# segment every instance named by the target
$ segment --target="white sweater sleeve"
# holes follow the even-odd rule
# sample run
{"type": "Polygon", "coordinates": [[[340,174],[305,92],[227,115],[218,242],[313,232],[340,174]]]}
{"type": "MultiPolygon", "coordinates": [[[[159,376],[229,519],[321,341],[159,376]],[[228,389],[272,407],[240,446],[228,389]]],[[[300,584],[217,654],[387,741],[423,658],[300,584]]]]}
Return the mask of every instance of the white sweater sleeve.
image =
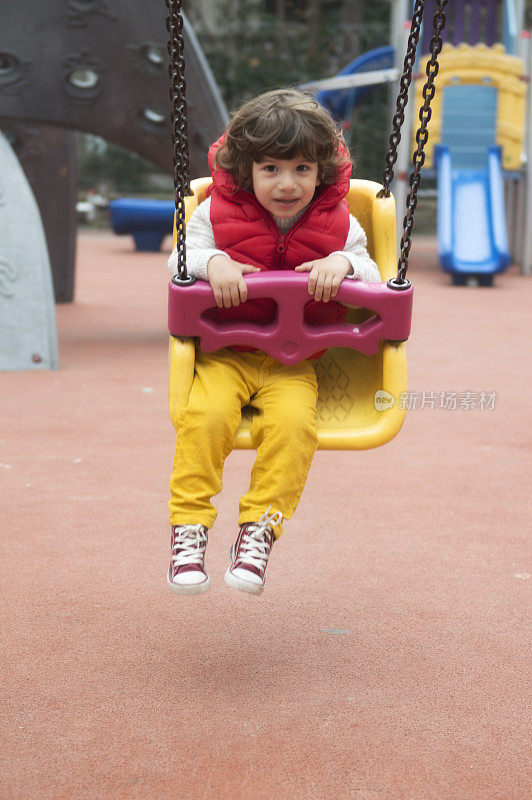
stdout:
{"type": "MultiPolygon", "coordinates": [[[[195,209],[187,225],[186,236],[186,258],[188,274],[202,280],[208,281],[207,266],[210,258],[215,255],[224,255],[229,258],[227,253],[216,248],[213,229],[210,219],[210,206],[211,200],[209,197],[195,209]]],[[[350,215],[350,225],[344,249],[335,253],[346,257],[352,265],[353,273],[347,276],[350,279],[356,279],[368,282],[380,282],[381,278],[377,265],[370,257],[366,249],[367,239],[364,231],[354,216],[350,215]]],[[[172,276],[177,275],[177,253],[175,248],[167,261],[172,276]]]]}
{"type": "Polygon", "coordinates": [[[350,215],[350,225],[348,234],[343,251],[335,251],[335,254],[343,255],[349,260],[354,272],[346,277],[372,283],[381,281],[379,270],[375,262],[372,260],[367,251],[367,238],[365,233],[358,221],[353,215],[350,215]]]}
{"type": "MultiPolygon", "coordinates": [[[[211,200],[209,197],[197,207],[192,214],[186,227],[186,261],[188,274],[202,280],[208,281],[207,266],[210,258],[215,255],[224,255],[229,257],[227,253],[216,248],[213,229],[210,219],[210,206],[211,200]]],[[[178,273],[177,263],[178,259],[175,247],[167,262],[171,273],[172,277],[178,273]]]]}

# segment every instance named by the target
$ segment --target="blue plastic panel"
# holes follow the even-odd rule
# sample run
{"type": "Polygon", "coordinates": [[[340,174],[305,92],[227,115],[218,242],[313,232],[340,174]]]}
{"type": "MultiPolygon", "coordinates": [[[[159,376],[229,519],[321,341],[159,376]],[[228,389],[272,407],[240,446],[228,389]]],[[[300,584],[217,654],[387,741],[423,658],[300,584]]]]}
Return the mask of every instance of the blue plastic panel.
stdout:
{"type": "Polygon", "coordinates": [[[443,88],[443,104],[441,141],[451,152],[454,169],[485,169],[487,165],[487,149],[496,144],[497,92],[496,87],[476,85],[453,85],[443,88]]]}

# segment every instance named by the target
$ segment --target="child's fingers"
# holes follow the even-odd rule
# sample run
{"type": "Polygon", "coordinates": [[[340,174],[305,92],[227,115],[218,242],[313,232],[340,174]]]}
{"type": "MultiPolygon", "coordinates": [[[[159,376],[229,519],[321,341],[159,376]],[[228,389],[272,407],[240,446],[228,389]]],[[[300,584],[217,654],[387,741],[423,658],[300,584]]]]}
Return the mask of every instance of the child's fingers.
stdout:
{"type": "Polygon", "coordinates": [[[221,288],[222,293],[223,305],[226,308],[231,308],[232,305],[231,288],[229,284],[223,284],[221,288]]]}
{"type": "Polygon", "coordinates": [[[223,308],[223,295],[220,287],[218,286],[213,286],[211,283],[211,286],[214,296],[216,304],[219,308],[223,308]]]}
{"type": "Polygon", "coordinates": [[[330,300],[332,291],[333,276],[330,272],[324,276],[322,299],[324,302],[328,302],[330,300]]]}
{"type": "Polygon", "coordinates": [[[319,272],[317,276],[315,289],[314,294],[314,298],[318,301],[322,300],[324,288],[326,273],[319,272]]]}
{"type": "Polygon", "coordinates": [[[246,302],[247,298],[247,286],[246,282],[242,279],[241,279],[238,284],[238,288],[240,300],[242,303],[246,302]]]}
{"type": "Polygon", "coordinates": [[[312,270],[313,266],[313,262],[304,262],[304,263],[300,265],[295,267],[294,271],[305,272],[309,272],[312,270]]]}
{"type": "Polygon", "coordinates": [[[337,295],[342,279],[338,276],[334,276],[332,281],[331,294],[331,298],[333,298],[337,295]]]}
{"type": "Polygon", "coordinates": [[[257,267],[247,264],[243,265],[241,265],[241,270],[243,274],[246,273],[260,272],[261,271],[259,267],[257,267]]]}
{"type": "Polygon", "coordinates": [[[314,295],[315,293],[318,274],[317,270],[313,268],[310,273],[308,281],[308,290],[309,294],[314,295]]]}
{"type": "Polygon", "coordinates": [[[229,291],[231,300],[231,305],[236,307],[240,304],[240,300],[239,281],[230,285],[229,291]]]}
{"type": "Polygon", "coordinates": [[[247,287],[245,282],[241,276],[238,280],[214,285],[211,285],[216,303],[219,308],[223,307],[228,308],[239,305],[247,299],[247,287]]]}

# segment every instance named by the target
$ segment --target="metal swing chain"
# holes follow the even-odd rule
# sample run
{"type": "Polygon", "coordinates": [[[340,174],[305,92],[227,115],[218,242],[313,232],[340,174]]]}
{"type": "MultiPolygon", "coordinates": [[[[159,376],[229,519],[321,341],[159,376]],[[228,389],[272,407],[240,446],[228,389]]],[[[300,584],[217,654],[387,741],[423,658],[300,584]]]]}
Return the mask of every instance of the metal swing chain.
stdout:
{"type": "MultiPolygon", "coordinates": [[[[420,171],[425,161],[424,147],[428,139],[427,127],[431,117],[430,103],[435,93],[434,81],[439,69],[437,58],[443,46],[441,34],[446,22],[445,10],[448,0],[436,0],[438,7],[433,19],[434,32],[430,44],[431,57],[426,67],[427,81],[423,88],[424,103],[419,113],[421,125],[416,134],[417,149],[413,158],[414,169],[409,179],[410,191],[407,201],[407,212],[403,222],[403,230],[396,278],[392,282],[393,288],[407,288],[409,284],[406,278],[414,219],[414,212],[417,205],[417,193],[421,183],[420,171]]],[[[425,4],[425,0],[416,0],[404,64],[392,127],[392,133],[389,140],[390,147],[386,156],[386,168],[382,177],[383,187],[376,196],[387,198],[390,194],[390,185],[394,176],[394,168],[397,158],[397,150],[401,137],[401,128],[404,122],[405,110],[408,100],[408,91],[410,86],[425,4]]]]}
{"type": "Polygon", "coordinates": [[[178,275],[179,281],[188,282],[186,264],[185,198],[190,192],[186,91],[183,29],[182,0],[165,0],[169,14],[166,20],[166,25],[169,36],[167,48],[170,59],[168,70],[170,81],[171,117],[173,152],[175,199],[177,237],[178,275]]]}
{"type": "Polygon", "coordinates": [[[394,176],[394,166],[397,160],[397,151],[401,138],[401,130],[405,116],[405,108],[408,102],[408,96],[420,33],[423,15],[425,0],[416,0],[407,46],[407,50],[404,62],[399,91],[396,103],[396,110],[392,123],[392,132],[389,138],[389,149],[386,155],[386,167],[382,176],[383,187],[378,193],[377,197],[389,197],[391,184],[394,176]]]}
{"type": "Polygon", "coordinates": [[[406,277],[414,220],[414,214],[417,204],[417,194],[422,180],[421,169],[425,161],[424,147],[428,140],[428,132],[427,127],[432,115],[430,104],[435,94],[436,89],[434,82],[439,70],[439,64],[437,58],[442,49],[443,45],[441,34],[446,22],[445,10],[448,0],[437,0],[438,7],[433,19],[433,33],[430,44],[431,57],[427,63],[426,68],[427,80],[422,91],[424,102],[419,112],[420,126],[416,133],[417,148],[413,157],[414,170],[411,172],[409,181],[410,191],[407,201],[407,212],[403,222],[403,234],[401,240],[396,283],[403,286],[408,283],[406,277]]]}

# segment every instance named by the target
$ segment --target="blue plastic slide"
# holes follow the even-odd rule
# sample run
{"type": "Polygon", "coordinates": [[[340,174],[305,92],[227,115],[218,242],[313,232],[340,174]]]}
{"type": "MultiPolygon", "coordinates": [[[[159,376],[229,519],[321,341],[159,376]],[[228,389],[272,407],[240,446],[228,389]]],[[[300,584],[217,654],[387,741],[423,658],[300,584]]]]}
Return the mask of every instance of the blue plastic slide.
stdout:
{"type": "Polygon", "coordinates": [[[453,169],[452,154],[447,146],[437,145],[436,149],[438,185],[438,239],[439,253],[443,269],[452,274],[453,284],[464,284],[471,277],[477,278],[480,285],[490,285],[495,274],[503,271],[510,262],[505,216],[503,183],[500,147],[492,146],[487,149],[486,167],[479,169],[453,169]]]}

